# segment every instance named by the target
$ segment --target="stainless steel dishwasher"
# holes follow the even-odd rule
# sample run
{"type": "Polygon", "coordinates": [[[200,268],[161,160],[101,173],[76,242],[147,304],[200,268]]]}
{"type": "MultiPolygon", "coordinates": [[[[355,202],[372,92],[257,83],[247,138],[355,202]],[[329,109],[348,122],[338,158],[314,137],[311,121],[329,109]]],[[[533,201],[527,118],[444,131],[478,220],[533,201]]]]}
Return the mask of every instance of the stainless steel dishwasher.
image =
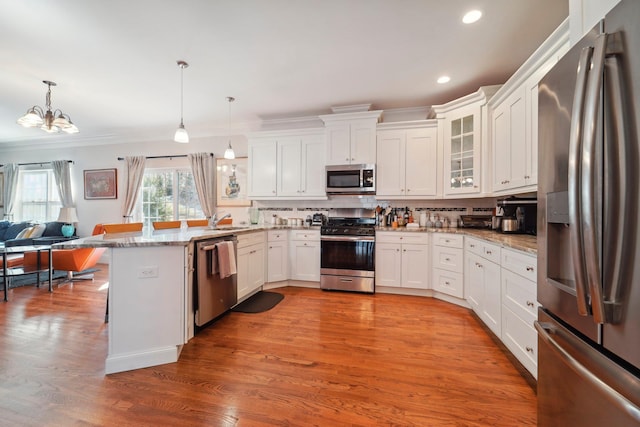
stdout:
{"type": "Polygon", "coordinates": [[[232,241],[234,254],[237,254],[237,240],[235,236],[227,236],[201,241],[196,243],[196,248],[195,283],[196,289],[194,301],[195,319],[195,325],[201,326],[221,315],[237,303],[237,274],[221,279],[219,272],[212,274],[212,258],[217,256],[216,244],[225,241],[232,241]]]}

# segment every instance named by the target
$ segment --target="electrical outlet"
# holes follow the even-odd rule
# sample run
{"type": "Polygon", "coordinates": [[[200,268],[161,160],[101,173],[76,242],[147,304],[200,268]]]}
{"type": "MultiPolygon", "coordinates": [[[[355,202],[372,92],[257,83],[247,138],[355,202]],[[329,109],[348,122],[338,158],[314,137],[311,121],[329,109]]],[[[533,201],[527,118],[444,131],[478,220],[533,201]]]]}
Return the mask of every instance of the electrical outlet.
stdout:
{"type": "Polygon", "coordinates": [[[143,266],[138,268],[138,278],[151,278],[158,277],[158,266],[143,266]]]}

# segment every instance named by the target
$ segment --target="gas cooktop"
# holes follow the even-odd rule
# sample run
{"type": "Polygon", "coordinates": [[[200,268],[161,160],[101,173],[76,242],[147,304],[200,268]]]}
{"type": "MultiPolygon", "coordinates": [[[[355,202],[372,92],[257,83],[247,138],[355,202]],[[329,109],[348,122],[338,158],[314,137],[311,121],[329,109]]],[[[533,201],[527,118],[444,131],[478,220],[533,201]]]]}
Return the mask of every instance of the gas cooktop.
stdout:
{"type": "Polygon", "coordinates": [[[360,218],[338,217],[331,217],[327,219],[327,223],[321,227],[321,235],[337,235],[370,236],[375,235],[375,218],[360,218]]]}

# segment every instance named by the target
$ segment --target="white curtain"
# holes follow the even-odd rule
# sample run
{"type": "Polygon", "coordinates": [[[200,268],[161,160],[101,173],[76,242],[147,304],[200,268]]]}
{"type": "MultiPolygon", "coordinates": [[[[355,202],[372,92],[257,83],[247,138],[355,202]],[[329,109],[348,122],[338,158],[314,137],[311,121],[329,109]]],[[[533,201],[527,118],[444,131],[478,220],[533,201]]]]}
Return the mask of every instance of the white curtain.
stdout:
{"type": "Polygon", "coordinates": [[[58,192],[63,208],[74,207],[74,203],[71,185],[70,164],[68,160],[55,160],[51,162],[58,192]]]}
{"type": "Polygon", "coordinates": [[[192,153],[187,155],[190,163],[201,208],[207,219],[211,218],[215,209],[215,166],[213,156],[208,153],[192,153]]]}
{"type": "Polygon", "coordinates": [[[131,218],[137,199],[144,174],[145,164],[146,159],[145,156],[133,156],[129,157],[125,157],[127,176],[125,192],[125,198],[122,210],[123,223],[131,222],[131,218]]]}
{"type": "Polygon", "coordinates": [[[5,219],[12,220],[13,218],[13,212],[14,204],[16,199],[18,182],[19,166],[14,163],[9,163],[4,165],[4,187],[3,191],[4,203],[4,215],[5,219]]]}

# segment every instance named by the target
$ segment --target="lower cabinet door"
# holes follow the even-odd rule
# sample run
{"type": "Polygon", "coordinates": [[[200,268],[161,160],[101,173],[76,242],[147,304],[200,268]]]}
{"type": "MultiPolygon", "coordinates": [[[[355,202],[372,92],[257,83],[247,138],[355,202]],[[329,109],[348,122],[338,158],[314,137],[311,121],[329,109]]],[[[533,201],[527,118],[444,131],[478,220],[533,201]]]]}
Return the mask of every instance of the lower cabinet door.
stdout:
{"type": "Polygon", "coordinates": [[[375,253],[375,278],[376,286],[399,287],[401,286],[401,271],[402,267],[401,256],[401,245],[394,243],[380,243],[376,242],[375,253]]]}
{"type": "Polygon", "coordinates": [[[306,281],[320,281],[320,243],[313,241],[291,241],[291,279],[306,281]]]}
{"type": "Polygon", "coordinates": [[[410,288],[429,289],[429,280],[428,245],[403,244],[401,249],[402,257],[402,287],[410,288]]]}
{"type": "Polygon", "coordinates": [[[289,257],[288,250],[288,245],[286,241],[278,241],[274,242],[269,242],[267,252],[267,282],[274,282],[286,280],[288,279],[288,261],[289,257]]]}

